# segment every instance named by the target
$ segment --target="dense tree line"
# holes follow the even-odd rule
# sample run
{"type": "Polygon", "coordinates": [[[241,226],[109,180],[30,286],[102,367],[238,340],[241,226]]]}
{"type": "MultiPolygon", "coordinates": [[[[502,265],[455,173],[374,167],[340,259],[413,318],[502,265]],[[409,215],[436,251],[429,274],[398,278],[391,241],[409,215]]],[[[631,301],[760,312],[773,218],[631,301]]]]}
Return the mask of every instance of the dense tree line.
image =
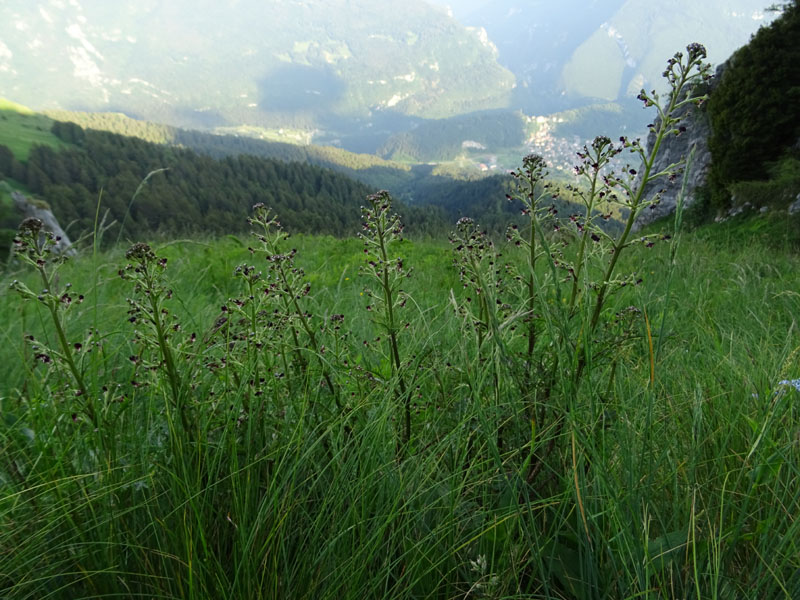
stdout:
{"type": "MultiPolygon", "coordinates": [[[[175,134],[179,130],[170,126],[134,119],[120,113],[87,112],[58,110],[44,111],[45,115],[55,120],[53,128],[65,128],[70,125],[76,125],[82,128],[109,132],[141,139],[149,142],[163,144],[170,143],[174,140],[175,134]]],[[[63,139],[63,134],[56,134],[63,139]]]]}
{"type": "Polygon", "coordinates": [[[101,213],[107,209],[119,226],[125,221],[123,237],[132,239],[158,232],[169,234],[205,233],[218,234],[240,231],[246,227],[246,217],[251,206],[259,201],[274,208],[288,230],[343,235],[356,231],[360,222],[360,206],[372,189],[337,173],[319,167],[243,155],[218,160],[187,150],[151,144],[138,139],[57,124],[53,132],[72,144],[69,149],[57,150],[48,146],[34,146],[26,163],[18,162],[7,148],[0,146],[0,174],[25,184],[31,192],[48,202],[61,223],[73,223],[72,231],[91,231],[99,202],[101,213]],[[152,175],[132,202],[137,189],[148,174],[159,169],[168,169],[152,175]]]}
{"type": "Polygon", "coordinates": [[[800,0],[783,4],[783,14],[768,26],[761,28],[747,45],[738,50],[732,57],[709,101],[708,108],[713,130],[709,144],[713,159],[710,180],[712,199],[719,207],[729,203],[731,183],[767,179],[771,164],[783,157],[793,145],[795,154],[799,153],[797,145],[800,140],[800,58],[800,0]]]}
{"type": "MultiPolygon", "coordinates": [[[[122,226],[122,239],[144,238],[156,233],[170,235],[235,233],[247,228],[246,218],[252,205],[259,201],[273,208],[288,231],[352,236],[360,227],[360,207],[374,188],[318,166],[247,155],[213,157],[182,148],[149,143],[142,140],[101,131],[85,130],[73,123],[55,122],[51,131],[70,145],[66,149],[35,145],[26,163],[17,160],[9,149],[0,144],[0,176],[16,180],[47,203],[73,236],[94,229],[99,201],[101,215],[108,209],[109,219],[117,222],[105,240],[115,240],[122,226]]],[[[451,230],[458,218],[469,215],[495,234],[501,234],[510,223],[521,222],[520,207],[506,200],[513,184],[510,176],[498,175],[473,181],[459,181],[436,174],[431,166],[419,166],[397,185],[396,205],[410,233],[439,236],[451,230]]],[[[579,209],[559,200],[560,213],[566,215],[579,209]]]]}
{"type": "Polygon", "coordinates": [[[217,158],[247,154],[286,161],[304,162],[339,171],[372,187],[391,189],[399,182],[404,182],[411,178],[409,166],[391,162],[370,154],[360,154],[329,146],[305,146],[256,138],[245,135],[228,134],[222,135],[203,131],[183,129],[130,118],[120,113],[96,113],[72,111],[46,111],[46,115],[56,120],[52,128],[60,138],[72,142],[71,138],[75,133],[75,126],[133,137],[154,143],[180,146],[217,158]]]}
{"type": "Polygon", "coordinates": [[[242,135],[220,135],[194,130],[175,130],[173,143],[183,146],[216,158],[241,154],[247,154],[286,161],[302,162],[336,170],[373,187],[391,189],[397,181],[405,181],[411,178],[410,167],[388,161],[373,155],[355,153],[329,146],[301,145],[263,140],[242,135]]]}

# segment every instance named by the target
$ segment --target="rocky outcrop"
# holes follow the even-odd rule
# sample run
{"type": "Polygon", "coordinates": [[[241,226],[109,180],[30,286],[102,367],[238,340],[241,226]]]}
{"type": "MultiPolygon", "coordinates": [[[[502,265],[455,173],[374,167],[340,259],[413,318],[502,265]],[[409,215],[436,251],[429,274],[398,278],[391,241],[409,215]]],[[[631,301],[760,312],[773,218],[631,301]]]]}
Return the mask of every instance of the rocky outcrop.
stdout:
{"type": "Polygon", "coordinates": [[[47,204],[29,198],[17,191],[13,191],[11,194],[15,207],[19,211],[23,218],[33,217],[42,220],[44,230],[52,232],[58,241],[54,247],[54,251],[67,256],[74,256],[77,252],[66,233],[63,230],[47,204]]]}
{"type": "Polygon", "coordinates": [[[800,193],[798,193],[795,200],[788,208],[788,214],[791,215],[800,214],[800,193]]]}
{"type": "MultiPolygon", "coordinates": [[[[695,202],[697,189],[704,185],[707,179],[711,164],[711,155],[707,144],[712,131],[709,117],[703,106],[696,106],[692,104],[685,107],[679,114],[682,118],[681,126],[686,127],[686,131],[678,135],[667,136],[662,142],[654,167],[656,173],[690,156],[692,146],[696,147],[692,163],[689,168],[684,206],[689,207],[695,202]]],[[[664,190],[661,201],[641,214],[636,225],[640,227],[674,212],[683,183],[683,173],[672,182],[663,179],[652,182],[645,188],[645,198],[652,198],[660,190],[664,190]]],[[[713,93],[713,89],[725,70],[725,64],[718,66],[715,76],[709,84],[708,93],[713,93]]],[[[655,142],[655,135],[652,131],[646,140],[649,151],[655,142]]]]}

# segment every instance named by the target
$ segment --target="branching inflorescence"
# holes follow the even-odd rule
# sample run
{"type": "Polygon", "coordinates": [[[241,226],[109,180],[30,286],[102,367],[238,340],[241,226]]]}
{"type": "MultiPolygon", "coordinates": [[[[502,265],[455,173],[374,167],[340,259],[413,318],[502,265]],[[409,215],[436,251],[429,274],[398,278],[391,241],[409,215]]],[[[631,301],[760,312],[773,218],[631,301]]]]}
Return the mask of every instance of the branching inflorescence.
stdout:
{"type": "Polygon", "coordinates": [[[36,359],[46,363],[55,362],[58,366],[66,368],[72,378],[73,394],[80,404],[80,409],[96,429],[100,423],[95,400],[89,392],[78,357],[88,348],[88,344],[81,342],[69,343],[67,336],[67,312],[73,304],[80,304],[84,299],[84,295],[73,292],[71,283],[66,284],[62,290],[58,288],[58,271],[67,259],[65,253],[56,253],[55,250],[61,239],[43,228],[41,219],[31,217],[26,219],[20,224],[17,235],[13,241],[14,252],[19,259],[35,268],[39,276],[42,287],[37,294],[22,282],[15,280],[10,286],[24,298],[38,301],[47,308],[56,334],[58,346],[50,349],[42,342],[28,335],[28,341],[33,344],[36,359]]]}
{"type": "Polygon", "coordinates": [[[398,311],[405,307],[407,300],[406,294],[401,287],[403,281],[410,276],[410,269],[405,268],[402,257],[391,257],[391,247],[402,240],[403,226],[398,215],[392,212],[392,201],[388,192],[382,191],[368,197],[369,206],[362,207],[362,230],[360,236],[364,243],[365,264],[361,268],[361,272],[377,284],[375,289],[367,287],[364,292],[371,302],[366,308],[374,315],[374,320],[387,334],[392,375],[396,380],[397,390],[396,397],[404,405],[404,419],[403,436],[404,444],[407,445],[411,437],[411,401],[402,372],[403,368],[398,337],[402,322],[399,317],[398,311]]]}

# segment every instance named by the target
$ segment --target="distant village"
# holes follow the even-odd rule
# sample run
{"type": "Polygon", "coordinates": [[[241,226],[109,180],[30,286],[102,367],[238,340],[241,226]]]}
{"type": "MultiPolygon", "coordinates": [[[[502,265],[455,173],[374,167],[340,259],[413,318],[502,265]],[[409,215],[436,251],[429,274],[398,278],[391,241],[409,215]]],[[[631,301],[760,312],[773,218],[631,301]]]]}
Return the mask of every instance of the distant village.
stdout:
{"type": "Polygon", "coordinates": [[[531,153],[541,155],[547,162],[552,173],[559,173],[570,174],[577,161],[576,153],[588,140],[582,140],[579,136],[575,135],[568,138],[555,135],[554,132],[556,124],[565,122],[564,117],[530,116],[527,120],[533,131],[526,143],[527,150],[531,153]]]}
{"type": "MultiPolygon", "coordinates": [[[[473,167],[487,175],[498,172],[509,172],[518,167],[522,154],[539,154],[546,160],[551,175],[560,178],[572,179],[574,168],[578,161],[576,154],[585,144],[589,144],[592,140],[582,139],[579,135],[565,136],[556,134],[558,124],[567,122],[565,118],[558,115],[552,116],[527,116],[527,130],[531,133],[520,150],[520,155],[512,158],[489,154],[473,155],[473,167]]],[[[463,150],[481,151],[487,149],[483,144],[470,140],[465,140],[462,144],[463,150]]],[[[619,168],[623,166],[623,157],[617,161],[619,168]]]]}

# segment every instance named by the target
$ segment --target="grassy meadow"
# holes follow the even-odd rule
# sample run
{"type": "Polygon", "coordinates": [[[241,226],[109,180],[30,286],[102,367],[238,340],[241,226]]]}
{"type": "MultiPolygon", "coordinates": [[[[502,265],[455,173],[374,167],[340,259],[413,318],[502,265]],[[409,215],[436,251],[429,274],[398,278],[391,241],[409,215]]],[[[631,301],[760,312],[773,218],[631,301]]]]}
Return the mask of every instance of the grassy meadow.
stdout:
{"type": "Polygon", "coordinates": [[[36,113],[19,104],[0,98],[0,145],[8,146],[17,159],[22,161],[26,160],[31,149],[35,145],[39,144],[51,146],[58,149],[66,145],[51,132],[52,119],[36,113]]]}
{"type": "Polygon", "coordinates": [[[362,599],[767,599],[800,597],[800,438],[799,391],[783,380],[800,380],[800,275],[796,218],[774,210],[685,233],[681,200],[673,222],[641,232],[634,229],[638,215],[659,200],[643,195],[648,183],[665,176],[678,179],[673,165],[660,172],[655,160],[662,141],[678,132],[679,108],[702,99],[687,91],[710,74],[702,45],[692,44],[668,62],[669,98],[639,95],[663,117],[652,126],[654,144],[599,136],[578,151],[579,212],[559,215],[541,156],[527,155],[512,176],[523,218],[495,240],[470,218],[459,218],[449,240],[406,238],[387,191],[369,195],[353,238],[287,235],[264,204],[251,207],[250,236],[161,241],[102,250],[90,245],[70,262],[50,252],[55,241],[35,218],[22,221],[0,284],[0,362],[0,597],[18,599],[133,598],[362,599]],[[643,166],[615,173],[610,166],[623,151],[643,166]],[[608,206],[625,209],[618,229],[600,226],[613,218],[608,206]]]}
{"type": "MultiPolygon", "coordinates": [[[[402,301],[393,304],[399,367],[378,298],[362,240],[298,235],[261,254],[253,238],[179,241],[153,245],[156,259],[121,250],[91,252],[58,268],[56,295],[69,308],[59,313],[82,383],[78,387],[59,343],[37,273],[16,263],[3,278],[0,406],[0,596],[10,598],[794,598],[800,591],[797,392],[776,383],[799,376],[800,260],[796,255],[706,230],[672,242],[631,248],[619,265],[642,282],[620,288],[605,307],[597,343],[581,345],[583,356],[559,342],[558,327],[586,327],[586,314],[565,309],[570,283],[554,280],[537,295],[540,329],[533,356],[526,352],[530,313],[509,309],[497,327],[479,325],[469,307],[478,297],[461,279],[454,243],[408,239],[389,246],[403,261],[402,301]],[[250,295],[282,273],[298,275],[286,302],[303,302],[299,313],[250,295]],[[255,288],[251,284],[244,262],[265,271],[255,288]],[[15,279],[34,294],[26,299],[11,289],[15,279]],[[163,340],[153,326],[153,315],[163,315],[163,340]],[[531,376],[538,368],[556,376],[531,376]]],[[[520,285],[513,275],[526,256],[514,243],[498,242],[497,298],[514,306],[520,285]]],[[[549,270],[541,264],[536,280],[544,284],[549,270]]]]}

